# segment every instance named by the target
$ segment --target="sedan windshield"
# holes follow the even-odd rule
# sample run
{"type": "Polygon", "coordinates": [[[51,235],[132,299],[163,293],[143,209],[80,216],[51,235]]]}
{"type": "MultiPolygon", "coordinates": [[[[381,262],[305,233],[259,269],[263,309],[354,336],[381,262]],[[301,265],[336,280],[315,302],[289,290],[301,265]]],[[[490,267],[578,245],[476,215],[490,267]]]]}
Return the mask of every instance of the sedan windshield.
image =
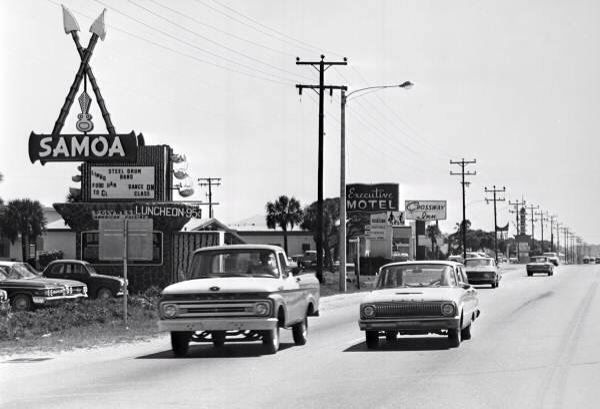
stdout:
{"type": "Polygon", "coordinates": [[[493,266],[493,261],[490,259],[485,259],[482,258],[478,259],[467,259],[464,264],[468,267],[476,267],[493,266]]]}
{"type": "Polygon", "coordinates": [[[29,264],[25,263],[17,263],[19,264],[14,264],[11,268],[9,272],[8,279],[29,279],[38,278],[39,273],[35,270],[29,264]]]}
{"type": "Polygon", "coordinates": [[[455,278],[452,267],[446,265],[424,264],[419,264],[415,265],[400,265],[385,267],[381,272],[377,284],[377,289],[387,288],[410,287],[447,287],[456,285],[455,278]]]}
{"type": "Polygon", "coordinates": [[[259,277],[279,277],[279,270],[275,253],[268,250],[260,250],[228,250],[203,252],[195,254],[191,266],[191,278],[226,277],[244,276],[259,277]]]}

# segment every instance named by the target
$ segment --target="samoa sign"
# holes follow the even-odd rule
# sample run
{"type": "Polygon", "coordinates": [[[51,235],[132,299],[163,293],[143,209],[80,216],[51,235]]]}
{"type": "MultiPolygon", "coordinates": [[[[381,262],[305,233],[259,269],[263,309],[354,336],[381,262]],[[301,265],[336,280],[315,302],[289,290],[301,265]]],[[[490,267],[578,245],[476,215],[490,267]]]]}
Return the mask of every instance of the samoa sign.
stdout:
{"type": "Polygon", "coordinates": [[[405,218],[408,220],[431,221],[440,220],[446,220],[447,216],[447,201],[434,201],[430,200],[426,201],[422,200],[407,200],[405,203],[405,218]]]}
{"type": "Polygon", "coordinates": [[[346,209],[348,214],[361,212],[366,213],[382,213],[398,210],[399,196],[399,184],[387,183],[389,184],[348,184],[346,187],[346,209]]]}
{"type": "Polygon", "coordinates": [[[29,156],[32,163],[38,160],[43,164],[47,162],[69,162],[73,161],[80,162],[84,161],[99,162],[135,162],[137,158],[137,139],[133,131],[129,134],[105,135],[93,134],[79,135],[75,134],[54,136],[50,135],[36,134],[32,132],[29,139],[29,156]]]}

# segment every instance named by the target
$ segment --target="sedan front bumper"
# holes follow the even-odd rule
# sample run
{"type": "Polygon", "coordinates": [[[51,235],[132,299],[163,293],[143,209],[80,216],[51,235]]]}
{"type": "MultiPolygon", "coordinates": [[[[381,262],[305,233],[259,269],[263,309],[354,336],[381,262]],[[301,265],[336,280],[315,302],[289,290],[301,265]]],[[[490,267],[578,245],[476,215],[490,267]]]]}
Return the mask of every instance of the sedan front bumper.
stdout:
{"type": "Polygon", "coordinates": [[[359,326],[360,330],[379,330],[383,331],[388,330],[438,330],[459,329],[460,325],[460,318],[456,317],[454,318],[423,318],[401,319],[389,319],[367,320],[359,320],[359,326]]]}
{"type": "Polygon", "coordinates": [[[158,325],[160,331],[228,331],[251,330],[271,330],[276,328],[278,324],[278,318],[241,318],[229,317],[225,318],[204,319],[200,320],[196,319],[163,319],[159,320],[158,325]]]}

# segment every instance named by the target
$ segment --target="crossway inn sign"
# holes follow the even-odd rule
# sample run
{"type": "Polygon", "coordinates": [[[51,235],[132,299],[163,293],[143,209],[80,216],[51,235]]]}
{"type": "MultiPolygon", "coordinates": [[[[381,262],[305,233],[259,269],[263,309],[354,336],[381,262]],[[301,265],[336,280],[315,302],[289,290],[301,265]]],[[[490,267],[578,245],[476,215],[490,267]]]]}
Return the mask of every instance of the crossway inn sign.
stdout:
{"type": "Polygon", "coordinates": [[[99,38],[104,40],[106,34],[104,20],[105,11],[95,20],[90,28],[92,35],[88,44],[87,48],[83,48],[78,37],[79,26],[73,15],[63,5],[63,19],[65,33],[72,35],[80,60],[79,67],[51,134],[38,134],[31,132],[29,140],[29,156],[32,163],[38,160],[43,164],[47,162],[89,161],[94,162],[135,162],[137,155],[137,140],[134,133],[126,134],[117,134],[111,120],[96,80],[89,63],[93,52],[99,38]],[[86,91],[89,80],[107,129],[108,134],[87,134],[95,128],[89,110],[93,100],[86,91]],[[82,82],[83,90],[78,99],[81,110],[75,128],[84,134],[60,134],[82,82]]]}

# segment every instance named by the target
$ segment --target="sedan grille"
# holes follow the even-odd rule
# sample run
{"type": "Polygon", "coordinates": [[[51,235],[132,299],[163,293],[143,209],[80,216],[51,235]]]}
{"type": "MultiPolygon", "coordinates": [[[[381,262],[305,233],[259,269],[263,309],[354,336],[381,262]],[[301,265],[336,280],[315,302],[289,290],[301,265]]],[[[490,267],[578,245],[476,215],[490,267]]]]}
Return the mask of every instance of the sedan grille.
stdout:
{"type": "Polygon", "coordinates": [[[400,302],[396,303],[380,303],[375,305],[375,318],[390,318],[413,317],[439,317],[443,316],[441,307],[442,303],[438,302],[400,302]]]}

